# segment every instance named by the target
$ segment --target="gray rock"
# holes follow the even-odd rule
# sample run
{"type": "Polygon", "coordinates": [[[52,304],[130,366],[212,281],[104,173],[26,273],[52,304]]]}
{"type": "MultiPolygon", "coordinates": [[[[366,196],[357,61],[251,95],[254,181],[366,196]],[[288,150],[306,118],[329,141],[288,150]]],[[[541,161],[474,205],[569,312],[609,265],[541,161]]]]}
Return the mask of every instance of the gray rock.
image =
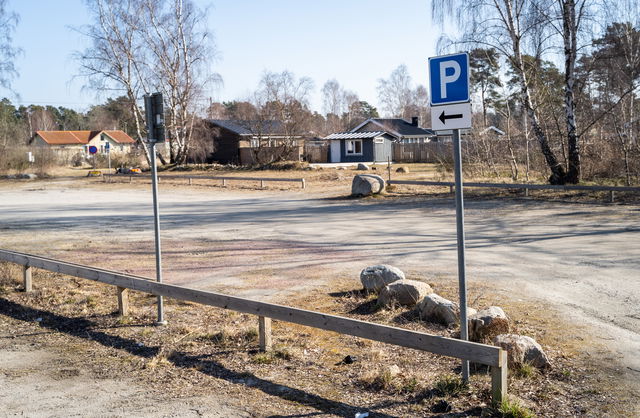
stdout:
{"type": "Polygon", "coordinates": [[[385,187],[385,183],[384,179],[380,176],[376,175],[365,175],[358,175],[354,176],[352,183],[352,187],[351,196],[367,196],[380,193],[384,191],[385,187]]]}
{"type": "Polygon", "coordinates": [[[399,268],[389,265],[372,265],[374,266],[369,266],[362,270],[360,274],[360,280],[365,290],[370,291],[378,292],[387,285],[396,281],[405,279],[405,275],[399,268]]]}
{"type": "MultiPolygon", "coordinates": [[[[431,293],[424,297],[420,302],[417,307],[420,318],[434,322],[440,323],[447,326],[452,326],[459,323],[460,311],[458,304],[442,297],[434,293],[431,293]]],[[[467,307],[467,315],[470,316],[476,313],[475,309],[467,307]]]]}
{"type": "Polygon", "coordinates": [[[447,326],[451,326],[457,323],[459,319],[459,308],[457,304],[442,297],[434,293],[425,296],[418,306],[418,311],[421,318],[431,321],[443,324],[447,326]]]}
{"type": "Polygon", "coordinates": [[[482,342],[489,341],[497,335],[509,333],[510,328],[509,323],[509,319],[501,308],[497,306],[493,306],[480,311],[473,315],[469,315],[468,322],[469,337],[471,341],[482,342]]]}
{"type": "Polygon", "coordinates": [[[368,171],[370,169],[367,165],[363,163],[359,163],[357,166],[356,170],[363,171],[368,171]]]}
{"type": "Polygon", "coordinates": [[[508,352],[508,362],[510,367],[516,367],[525,363],[528,363],[537,368],[545,368],[550,367],[550,363],[546,354],[540,345],[531,337],[514,334],[503,334],[496,336],[493,340],[493,344],[502,348],[508,352]]]}
{"type": "Polygon", "coordinates": [[[398,280],[384,287],[380,292],[378,300],[378,305],[388,307],[396,303],[405,306],[414,306],[427,295],[433,292],[432,288],[427,284],[423,282],[412,280],[398,280]]]}

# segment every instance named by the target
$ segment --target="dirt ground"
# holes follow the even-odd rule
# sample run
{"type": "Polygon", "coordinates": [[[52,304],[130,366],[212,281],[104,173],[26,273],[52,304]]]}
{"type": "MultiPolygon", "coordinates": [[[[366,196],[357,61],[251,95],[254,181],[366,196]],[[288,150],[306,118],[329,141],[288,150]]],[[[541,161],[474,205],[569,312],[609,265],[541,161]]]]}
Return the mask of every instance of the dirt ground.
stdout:
{"type": "MultiPolygon", "coordinates": [[[[357,289],[359,271],[369,264],[388,263],[402,268],[410,277],[453,287],[457,281],[454,200],[441,190],[430,190],[426,196],[411,189],[397,190],[384,198],[348,199],[351,172],[337,170],[309,173],[306,190],[296,185],[268,185],[264,191],[252,183],[239,183],[225,187],[198,180],[191,187],[180,181],[161,181],[160,199],[164,273],[165,282],[303,306],[308,295],[326,294],[331,285],[357,289]]],[[[640,378],[640,257],[640,212],[637,201],[611,205],[596,197],[583,199],[557,195],[547,199],[469,193],[466,202],[467,273],[470,305],[491,304],[498,297],[505,303],[555,310],[557,324],[547,324],[549,329],[575,326],[572,334],[582,335],[584,346],[575,348],[596,364],[608,364],[601,377],[607,382],[618,381],[635,392],[640,378]]],[[[154,273],[152,216],[149,184],[142,179],[131,183],[105,184],[98,180],[76,178],[29,182],[0,182],[0,247],[152,277],[154,273]]],[[[163,400],[161,392],[136,386],[120,378],[94,381],[80,369],[64,367],[64,358],[44,347],[29,347],[29,337],[20,337],[18,347],[0,343],[0,385],[17,389],[0,393],[0,402],[10,406],[5,414],[56,415],[71,398],[70,415],[91,415],[95,405],[102,405],[107,416],[132,415],[179,416],[206,412],[210,416],[262,415],[256,409],[225,398],[163,400]],[[39,403],[14,394],[35,391],[46,394],[39,403]],[[41,367],[28,367],[38,361],[41,367]],[[197,406],[209,401],[205,409],[197,406]]],[[[543,345],[552,344],[559,331],[538,335],[543,345]]],[[[285,177],[297,177],[299,172],[286,172],[285,177]]]]}

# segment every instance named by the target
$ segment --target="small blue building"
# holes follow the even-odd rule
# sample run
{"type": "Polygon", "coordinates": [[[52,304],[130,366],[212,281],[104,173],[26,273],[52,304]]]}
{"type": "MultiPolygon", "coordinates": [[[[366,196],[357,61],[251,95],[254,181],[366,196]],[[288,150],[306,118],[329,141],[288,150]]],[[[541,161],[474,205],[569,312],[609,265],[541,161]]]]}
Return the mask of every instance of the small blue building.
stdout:
{"type": "Polygon", "coordinates": [[[436,133],[429,129],[421,128],[417,117],[413,117],[410,122],[399,118],[392,118],[388,119],[376,118],[367,119],[349,132],[331,134],[323,139],[330,141],[329,161],[333,163],[344,162],[352,163],[361,162],[385,162],[393,159],[393,143],[425,143],[430,142],[436,138],[436,133]]]}
{"type": "Polygon", "coordinates": [[[342,162],[356,163],[359,162],[385,162],[392,159],[392,145],[394,138],[389,134],[383,131],[370,131],[366,132],[356,132],[334,133],[324,138],[330,142],[330,150],[329,161],[333,163],[342,162]]]}

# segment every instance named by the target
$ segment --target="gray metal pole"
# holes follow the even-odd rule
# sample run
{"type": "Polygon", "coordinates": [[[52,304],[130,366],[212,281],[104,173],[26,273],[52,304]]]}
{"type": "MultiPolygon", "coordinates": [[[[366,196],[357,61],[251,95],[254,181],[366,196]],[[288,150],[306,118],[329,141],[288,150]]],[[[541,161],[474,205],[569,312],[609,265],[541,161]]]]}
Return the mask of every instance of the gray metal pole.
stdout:
{"type": "MultiPolygon", "coordinates": [[[[160,230],[159,214],[158,189],[156,155],[156,145],[154,141],[150,141],[150,155],[152,174],[152,188],[153,196],[154,218],[155,242],[156,270],[156,278],[157,282],[162,283],[161,251],[160,230]]],[[[163,297],[158,295],[157,300],[158,313],[156,325],[166,325],[167,323],[164,317],[163,297]]]]}
{"type": "MultiPolygon", "coordinates": [[[[459,129],[453,129],[453,136],[454,163],[455,183],[456,217],[457,237],[458,259],[459,290],[460,298],[460,338],[465,341],[468,340],[467,307],[465,261],[465,244],[464,221],[463,185],[462,176],[462,164],[460,140],[460,134],[459,129]]],[[[469,382],[469,360],[462,360],[462,377],[465,382],[469,382]]]]}

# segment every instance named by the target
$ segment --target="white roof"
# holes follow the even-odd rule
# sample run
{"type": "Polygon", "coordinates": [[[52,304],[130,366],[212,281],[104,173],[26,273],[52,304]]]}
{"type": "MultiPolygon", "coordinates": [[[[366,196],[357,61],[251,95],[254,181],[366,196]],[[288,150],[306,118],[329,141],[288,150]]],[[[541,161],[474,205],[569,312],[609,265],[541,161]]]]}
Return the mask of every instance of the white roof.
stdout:
{"type": "Polygon", "coordinates": [[[331,140],[346,139],[365,139],[374,138],[385,134],[385,131],[372,131],[370,132],[354,132],[334,133],[327,136],[323,139],[331,140]]]}

